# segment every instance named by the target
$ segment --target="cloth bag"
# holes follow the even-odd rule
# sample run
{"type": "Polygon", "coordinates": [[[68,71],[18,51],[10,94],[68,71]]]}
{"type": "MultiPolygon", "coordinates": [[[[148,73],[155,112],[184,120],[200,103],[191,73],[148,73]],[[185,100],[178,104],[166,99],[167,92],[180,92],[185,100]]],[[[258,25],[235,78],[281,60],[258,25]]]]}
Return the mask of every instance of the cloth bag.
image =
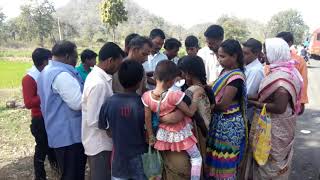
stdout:
{"type": "Polygon", "coordinates": [[[270,153],[271,147],[271,120],[266,110],[266,104],[264,104],[260,114],[256,113],[255,113],[253,122],[252,126],[253,134],[253,143],[252,141],[253,156],[256,161],[260,166],[265,165],[268,159],[270,153]]]}
{"type": "Polygon", "coordinates": [[[154,180],[158,179],[160,180],[161,178],[162,168],[162,164],[161,157],[158,151],[151,148],[149,145],[148,152],[142,155],[144,171],[148,179],[152,179],[154,180]]]}

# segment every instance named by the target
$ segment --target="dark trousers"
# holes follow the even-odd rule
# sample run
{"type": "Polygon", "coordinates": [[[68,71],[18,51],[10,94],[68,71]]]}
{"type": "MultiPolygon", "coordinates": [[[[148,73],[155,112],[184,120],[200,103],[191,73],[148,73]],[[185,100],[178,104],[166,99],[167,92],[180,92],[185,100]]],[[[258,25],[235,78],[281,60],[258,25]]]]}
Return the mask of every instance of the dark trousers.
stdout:
{"type": "Polygon", "coordinates": [[[129,158],[125,158],[113,159],[112,164],[112,180],[148,180],[144,172],[142,156],[140,155],[136,155],[136,156],[129,158]]]}
{"type": "Polygon", "coordinates": [[[93,156],[88,156],[88,160],[90,169],[90,180],[110,180],[111,178],[111,158],[112,152],[110,151],[103,151],[93,156]]]}
{"type": "Polygon", "coordinates": [[[77,144],[72,144],[72,145],[54,149],[58,163],[58,165],[61,177],[60,179],[63,180],[84,180],[85,178],[85,174],[86,156],[84,153],[84,149],[82,144],[80,143],[75,143],[77,144]]]}
{"type": "Polygon", "coordinates": [[[45,180],[46,178],[46,174],[44,166],[44,162],[47,155],[48,155],[48,159],[52,168],[56,168],[57,166],[56,157],[55,159],[55,154],[52,148],[49,148],[48,143],[46,129],[45,131],[44,119],[41,117],[37,118],[33,117],[32,120],[30,127],[32,135],[34,136],[36,144],[35,148],[34,161],[34,166],[35,180],[45,180]]]}

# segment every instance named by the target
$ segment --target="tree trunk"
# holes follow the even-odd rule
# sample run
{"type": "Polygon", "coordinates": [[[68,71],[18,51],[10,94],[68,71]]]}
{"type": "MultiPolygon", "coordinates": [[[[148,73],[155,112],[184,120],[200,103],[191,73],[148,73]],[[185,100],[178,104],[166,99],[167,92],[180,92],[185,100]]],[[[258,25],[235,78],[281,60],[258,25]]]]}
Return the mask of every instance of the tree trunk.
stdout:
{"type": "Polygon", "coordinates": [[[44,39],[42,33],[40,33],[39,36],[40,43],[40,47],[44,47],[44,39]]]}
{"type": "Polygon", "coordinates": [[[115,42],[115,27],[112,28],[113,32],[113,42],[115,42]]]}
{"type": "Polygon", "coordinates": [[[54,44],[57,42],[53,34],[52,33],[51,31],[50,35],[51,39],[51,43],[54,44]]]}
{"type": "Polygon", "coordinates": [[[16,39],[16,34],[14,30],[12,33],[12,37],[15,42],[16,39]]]}

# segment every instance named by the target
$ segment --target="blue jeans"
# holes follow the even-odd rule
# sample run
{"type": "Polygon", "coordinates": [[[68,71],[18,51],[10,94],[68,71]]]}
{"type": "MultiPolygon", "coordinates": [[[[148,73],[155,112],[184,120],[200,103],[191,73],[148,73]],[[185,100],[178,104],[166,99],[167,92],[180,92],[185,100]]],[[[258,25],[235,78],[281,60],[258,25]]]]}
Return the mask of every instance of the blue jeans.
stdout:
{"type": "Polygon", "coordinates": [[[122,158],[117,160],[115,159],[113,160],[112,165],[112,180],[127,180],[131,179],[136,180],[147,180],[147,178],[145,174],[144,173],[143,164],[141,155],[137,155],[137,156],[127,159],[122,158]]]}

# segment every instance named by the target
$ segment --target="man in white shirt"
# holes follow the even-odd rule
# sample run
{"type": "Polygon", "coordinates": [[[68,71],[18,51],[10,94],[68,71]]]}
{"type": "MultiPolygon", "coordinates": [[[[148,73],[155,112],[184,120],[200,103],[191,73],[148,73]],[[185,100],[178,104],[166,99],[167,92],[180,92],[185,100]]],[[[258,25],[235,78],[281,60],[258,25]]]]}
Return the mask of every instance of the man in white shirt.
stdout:
{"type": "Polygon", "coordinates": [[[207,82],[208,84],[212,84],[216,79],[219,75],[222,69],[218,61],[218,50],[224,38],[224,31],[222,27],[218,25],[210,25],[204,33],[204,35],[206,39],[207,46],[199,50],[197,55],[201,57],[204,61],[207,78],[207,82]]]}
{"type": "MultiPolygon", "coordinates": [[[[262,49],[262,45],[261,42],[253,38],[249,38],[244,44],[243,42],[243,49],[244,61],[246,65],[245,68],[246,82],[248,98],[257,98],[258,94],[259,87],[261,82],[264,77],[264,73],[263,66],[260,62],[258,58],[261,53],[262,49]]],[[[252,122],[253,114],[253,107],[248,107],[248,118],[250,124],[252,122]]]]}
{"type": "Polygon", "coordinates": [[[155,86],[155,80],[152,78],[157,64],[161,61],[166,60],[168,59],[166,55],[161,52],[160,51],[163,46],[165,38],[165,36],[164,32],[160,29],[153,29],[150,33],[150,35],[149,36],[152,42],[153,46],[151,52],[151,53],[148,57],[148,61],[144,63],[143,64],[144,69],[147,74],[148,78],[147,79],[148,83],[148,87],[149,89],[153,89],[155,86]]]}
{"type": "Polygon", "coordinates": [[[113,146],[111,138],[107,135],[105,131],[98,128],[98,120],[101,107],[107,98],[113,95],[112,84],[112,76],[119,68],[125,54],[118,45],[111,42],[108,42],[99,50],[99,61],[98,65],[94,67],[88,76],[84,85],[84,89],[82,99],[82,142],[85,150],[85,154],[88,156],[88,160],[90,167],[91,180],[101,180],[99,179],[107,180],[111,179],[111,154],[113,146]]]}

